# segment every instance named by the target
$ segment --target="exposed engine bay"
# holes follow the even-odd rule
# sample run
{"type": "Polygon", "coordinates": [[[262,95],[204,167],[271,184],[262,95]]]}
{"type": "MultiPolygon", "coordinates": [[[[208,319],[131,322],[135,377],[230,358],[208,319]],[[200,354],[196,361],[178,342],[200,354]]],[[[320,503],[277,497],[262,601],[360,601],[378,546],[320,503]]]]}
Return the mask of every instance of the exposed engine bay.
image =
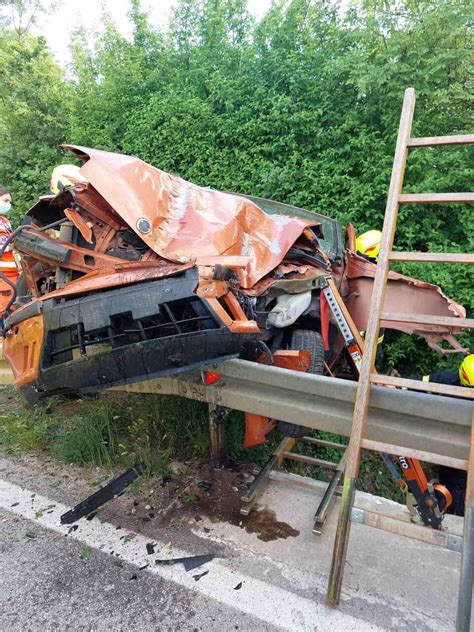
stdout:
{"type": "MultiPolygon", "coordinates": [[[[280,349],[310,349],[313,356],[310,371],[320,372],[335,365],[343,355],[345,344],[333,320],[321,318],[321,290],[332,279],[360,333],[366,329],[376,265],[355,253],[355,236],[351,225],[347,230],[347,245],[338,221],[274,201],[202,188],[149,165],[136,158],[82,147],[66,146],[82,163],[81,180],[54,196],[43,196],[29,211],[21,228],[15,231],[14,247],[21,255],[21,274],[4,321],[4,352],[12,368],[17,385],[31,403],[54,393],[91,392],[114,385],[158,377],[238,356],[253,359],[280,349]]],[[[391,271],[385,301],[386,311],[465,317],[464,308],[445,296],[439,287],[391,271]]],[[[439,344],[443,339],[456,351],[462,350],[455,337],[458,328],[390,321],[381,325],[424,337],[436,351],[447,353],[439,344]]]]}

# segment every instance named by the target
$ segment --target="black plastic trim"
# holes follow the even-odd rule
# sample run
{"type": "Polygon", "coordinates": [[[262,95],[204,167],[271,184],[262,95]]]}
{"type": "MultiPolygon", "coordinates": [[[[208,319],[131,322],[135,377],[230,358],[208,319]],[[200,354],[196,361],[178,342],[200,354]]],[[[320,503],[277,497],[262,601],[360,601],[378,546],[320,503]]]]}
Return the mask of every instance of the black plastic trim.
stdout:
{"type": "Polygon", "coordinates": [[[235,334],[224,328],[220,329],[184,334],[140,342],[111,350],[102,354],[70,361],[41,371],[40,378],[20,389],[28,402],[33,403],[46,396],[63,393],[90,393],[115,386],[171,375],[209,364],[238,357],[244,344],[255,339],[258,334],[235,334]]]}

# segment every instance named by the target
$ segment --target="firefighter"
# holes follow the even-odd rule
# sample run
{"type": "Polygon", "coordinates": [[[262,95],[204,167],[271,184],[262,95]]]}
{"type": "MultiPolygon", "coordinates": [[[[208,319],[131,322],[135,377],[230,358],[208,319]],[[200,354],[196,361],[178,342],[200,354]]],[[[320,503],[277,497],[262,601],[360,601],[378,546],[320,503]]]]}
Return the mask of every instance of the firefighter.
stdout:
{"type": "Polygon", "coordinates": [[[54,168],[50,180],[50,189],[53,194],[56,195],[61,192],[67,187],[82,182],[86,182],[85,178],[81,175],[79,166],[68,164],[62,164],[54,168]]]}
{"type": "MultiPolygon", "coordinates": [[[[379,256],[382,235],[381,231],[377,230],[369,230],[359,236],[356,240],[356,253],[375,264],[379,256]]],[[[384,329],[380,329],[379,333],[379,337],[377,341],[377,350],[376,361],[379,365],[383,360],[382,344],[384,339],[384,329]]],[[[362,338],[365,338],[365,331],[360,331],[362,338]]]]}
{"type": "MultiPolygon", "coordinates": [[[[439,466],[439,482],[447,487],[451,493],[453,498],[452,505],[448,508],[448,513],[463,516],[464,512],[467,475],[465,471],[452,468],[445,466],[439,466]]],[[[423,381],[457,386],[474,387],[474,354],[466,355],[460,365],[458,370],[443,370],[427,375],[421,376],[423,381]]]]}
{"type": "MultiPolygon", "coordinates": [[[[12,247],[8,243],[0,258],[0,320],[13,294],[12,288],[5,279],[8,279],[11,283],[16,284],[19,274],[18,269],[13,254],[12,247]]],[[[12,201],[12,195],[4,188],[0,187],[0,251],[2,250],[12,232],[11,224],[7,216],[11,209],[12,201]]]]}
{"type": "Polygon", "coordinates": [[[378,257],[380,250],[382,234],[380,230],[370,230],[357,237],[356,242],[356,250],[358,254],[372,262],[377,262],[378,257]]]}
{"type": "Polygon", "coordinates": [[[466,355],[457,370],[443,370],[427,375],[422,376],[422,381],[458,386],[474,387],[474,354],[466,355]]]}

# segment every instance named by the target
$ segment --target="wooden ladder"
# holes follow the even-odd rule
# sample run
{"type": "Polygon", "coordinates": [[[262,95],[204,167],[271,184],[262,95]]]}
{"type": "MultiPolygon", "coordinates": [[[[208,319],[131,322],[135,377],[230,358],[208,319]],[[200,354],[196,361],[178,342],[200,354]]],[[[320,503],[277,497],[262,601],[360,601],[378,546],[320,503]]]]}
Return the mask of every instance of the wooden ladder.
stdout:
{"type": "MultiPolygon", "coordinates": [[[[356,481],[359,473],[361,448],[419,458],[417,451],[367,440],[365,436],[371,389],[371,384],[380,384],[473,399],[474,389],[385,376],[375,374],[374,363],[381,320],[470,328],[474,328],[474,319],[451,317],[423,316],[412,314],[384,313],[383,307],[390,261],[414,261],[440,263],[474,263],[474,254],[442,253],[397,252],[392,250],[400,204],[433,204],[474,203],[474,193],[436,193],[406,194],[402,192],[408,148],[469,144],[474,143],[474,134],[437,137],[411,138],[411,133],[415,102],[415,90],[409,87],[405,92],[387,201],[379,256],[373,290],[370,313],[364,344],[364,350],[353,414],[351,435],[347,453],[347,460],[327,594],[327,603],[333,607],[339,603],[344,568],[346,559],[352,508],[354,502],[356,481]]],[[[471,611],[474,558],[474,430],[471,426],[471,442],[468,462],[459,459],[455,467],[468,470],[460,587],[457,618],[457,631],[468,631],[471,611]]],[[[427,453],[424,458],[434,463],[453,465],[453,459],[427,453]]]]}

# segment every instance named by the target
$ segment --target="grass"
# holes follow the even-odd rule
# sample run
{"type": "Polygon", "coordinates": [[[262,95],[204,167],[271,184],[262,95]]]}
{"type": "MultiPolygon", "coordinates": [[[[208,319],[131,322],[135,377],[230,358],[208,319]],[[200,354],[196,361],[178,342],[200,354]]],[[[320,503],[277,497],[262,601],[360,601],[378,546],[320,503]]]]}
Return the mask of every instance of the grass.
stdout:
{"type": "MultiPolygon", "coordinates": [[[[209,458],[208,405],[177,397],[139,394],[107,393],[96,399],[86,398],[74,401],[54,400],[46,410],[29,410],[10,390],[2,389],[0,393],[0,408],[4,411],[0,416],[0,443],[11,453],[39,452],[51,455],[59,461],[81,465],[92,464],[111,469],[116,466],[129,467],[139,461],[145,464],[148,474],[164,475],[168,473],[171,460],[186,462],[199,460],[204,462],[209,458]]],[[[242,448],[244,433],[244,415],[234,410],[225,421],[226,448],[229,455],[235,460],[263,465],[282,438],[276,431],[270,434],[265,445],[247,449],[242,448]]],[[[403,502],[402,494],[378,455],[374,453],[366,453],[362,458],[359,488],[367,491],[403,502]]],[[[298,452],[337,462],[341,455],[340,451],[329,448],[310,446],[301,443],[296,447],[298,452]]],[[[300,463],[293,463],[288,466],[293,472],[326,480],[329,472],[300,463]]],[[[341,442],[341,436],[310,430],[308,435],[341,442]]]]}

